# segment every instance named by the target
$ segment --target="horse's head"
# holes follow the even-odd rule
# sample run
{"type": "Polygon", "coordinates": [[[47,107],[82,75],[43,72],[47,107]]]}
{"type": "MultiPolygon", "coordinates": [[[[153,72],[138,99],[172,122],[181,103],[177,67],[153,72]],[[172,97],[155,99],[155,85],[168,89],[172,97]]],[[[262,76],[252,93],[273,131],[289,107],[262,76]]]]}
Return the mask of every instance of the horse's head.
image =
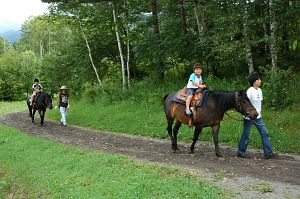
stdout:
{"type": "Polygon", "coordinates": [[[44,93],[46,94],[45,97],[45,105],[48,107],[46,108],[52,109],[53,107],[52,102],[52,98],[50,93],[44,93]]]}
{"type": "Polygon", "coordinates": [[[256,119],[258,115],[258,114],[255,108],[252,104],[247,96],[246,92],[247,91],[243,90],[235,93],[235,109],[246,117],[250,118],[252,120],[256,119]]]}

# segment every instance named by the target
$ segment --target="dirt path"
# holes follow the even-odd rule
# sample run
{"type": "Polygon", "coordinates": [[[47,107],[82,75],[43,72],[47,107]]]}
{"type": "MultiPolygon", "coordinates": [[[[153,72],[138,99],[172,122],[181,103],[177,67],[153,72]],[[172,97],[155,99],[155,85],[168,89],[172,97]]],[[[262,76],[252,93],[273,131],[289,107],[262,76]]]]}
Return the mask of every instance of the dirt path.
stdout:
{"type": "Polygon", "coordinates": [[[250,158],[236,158],[235,153],[236,149],[224,146],[221,146],[221,152],[224,158],[216,158],[214,155],[214,148],[211,144],[203,142],[198,142],[195,149],[195,154],[189,154],[189,147],[190,143],[179,142],[180,151],[176,153],[171,152],[170,140],[163,140],[127,135],[116,133],[103,132],[74,126],[63,127],[56,122],[46,121],[46,125],[32,124],[26,112],[19,113],[11,113],[0,117],[0,123],[8,125],[30,135],[40,136],[46,139],[53,140],[69,145],[83,147],[88,147],[103,151],[110,153],[118,153],[134,157],[138,159],[165,164],[178,165],[186,169],[194,171],[200,175],[213,182],[233,191],[234,193],[238,193],[237,198],[300,198],[300,156],[288,154],[280,154],[279,159],[271,160],[265,160],[260,151],[253,150],[249,150],[250,158]]]}

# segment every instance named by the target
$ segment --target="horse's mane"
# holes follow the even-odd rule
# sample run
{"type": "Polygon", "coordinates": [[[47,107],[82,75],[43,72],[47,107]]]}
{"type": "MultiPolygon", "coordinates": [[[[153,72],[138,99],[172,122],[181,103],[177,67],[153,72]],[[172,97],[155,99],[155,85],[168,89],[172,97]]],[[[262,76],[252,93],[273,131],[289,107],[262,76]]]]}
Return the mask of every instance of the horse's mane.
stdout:
{"type": "Polygon", "coordinates": [[[218,107],[222,107],[226,109],[227,109],[228,106],[233,106],[233,104],[231,103],[235,102],[231,99],[234,99],[234,95],[236,91],[218,90],[209,90],[207,94],[206,100],[207,99],[213,99],[216,104],[218,107]]]}

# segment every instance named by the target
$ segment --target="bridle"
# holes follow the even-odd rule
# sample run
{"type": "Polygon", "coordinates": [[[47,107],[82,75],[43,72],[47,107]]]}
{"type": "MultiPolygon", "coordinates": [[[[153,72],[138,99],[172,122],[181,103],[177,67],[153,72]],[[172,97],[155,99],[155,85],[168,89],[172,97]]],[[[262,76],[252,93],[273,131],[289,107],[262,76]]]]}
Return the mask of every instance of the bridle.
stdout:
{"type": "MultiPolygon", "coordinates": [[[[237,110],[242,110],[242,106],[240,100],[239,100],[240,98],[237,90],[235,93],[235,105],[237,110]]],[[[251,115],[249,113],[250,111],[255,109],[254,107],[248,110],[247,111],[245,117],[245,118],[249,118],[250,120],[249,116],[251,115]]],[[[241,119],[236,119],[231,116],[226,112],[225,113],[226,115],[232,119],[236,121],[244,121],[244,119],[240,120],[241,119]]]]}

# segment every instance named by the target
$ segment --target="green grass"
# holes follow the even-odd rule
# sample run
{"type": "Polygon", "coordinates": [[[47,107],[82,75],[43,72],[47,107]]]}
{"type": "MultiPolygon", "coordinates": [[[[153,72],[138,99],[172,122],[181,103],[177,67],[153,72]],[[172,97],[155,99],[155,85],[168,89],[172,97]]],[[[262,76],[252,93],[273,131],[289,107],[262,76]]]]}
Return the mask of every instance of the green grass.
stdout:
{"type": "Polygon", "coordinates": [[[4,125],[0,125],[0,198],[173,198],[229,198],[227,193],[218,187],[207,183],[191,172],[184,171],[179,168],[171,166],[161,166],[154,164],[145,163],[120,155],[115,155],[103,153],[89,149],[84,149],[76,148],[57,143],[53,141],[47,141],[40,138],[26,135],[4,125]]]}
{"type": "MultiPolygon", "coordinates": [[[[77,101],[73,101],[67,119],[69,124],[73,124],[92,128],[102,130],[118,132],[146,136],[160,138],[168,138],[166,127],[166,120],[161,103],[157,99],[155,102],[149,103],[146,101],[137,102],[130,100],[110,103],[102,99],[97,99],[95,103],[90,103],[84,100],[77,101]]],[[[300,125],[299,121],[300,117],[300,103],[283,111],[263,110],[263,117],[270,136],[273,147],[276,151],[300,153],[300,125]]],[[[225,115],[224,120],[221,124],[219,138],[220,142],[236,147],[239,141],[243,128],[242,122],[235,121],[225,115]]],[[[253,126],[250,138],[250,143],[249,147],[262,149],[261,139],[257,130],[253,126]]],[[[179,139],[183,140],[192,141],[193,130],[184,125],[180,128],[179,139]]],[[[205,128],[200,136],[200,140],[208,140],[212,142],[212,134],[210,128],[205,128]]],[[[60,115],[58,110],[48,111],[46,115],[52,119],[59,121],[60,115]]],[[[228,112],[233,117],[241,120],[243,116],[233,110],[228,112]]]]}
{"type": "Polygon", "coordinates": [[[4,113],[13,112],[23,111],[27,109],[27,106],[25,101],[15,102],[4,102],[0,101],[0,116],[4,114],[4,113]]]}
{"type": "Polygon", "coordinates": [[[245,189],[245,191],[251,191],[253,190],[258,191],[262,193],[274,192],[274,188],[268,183],[258,183],[256,184],[249,184],[245,189]]]}

